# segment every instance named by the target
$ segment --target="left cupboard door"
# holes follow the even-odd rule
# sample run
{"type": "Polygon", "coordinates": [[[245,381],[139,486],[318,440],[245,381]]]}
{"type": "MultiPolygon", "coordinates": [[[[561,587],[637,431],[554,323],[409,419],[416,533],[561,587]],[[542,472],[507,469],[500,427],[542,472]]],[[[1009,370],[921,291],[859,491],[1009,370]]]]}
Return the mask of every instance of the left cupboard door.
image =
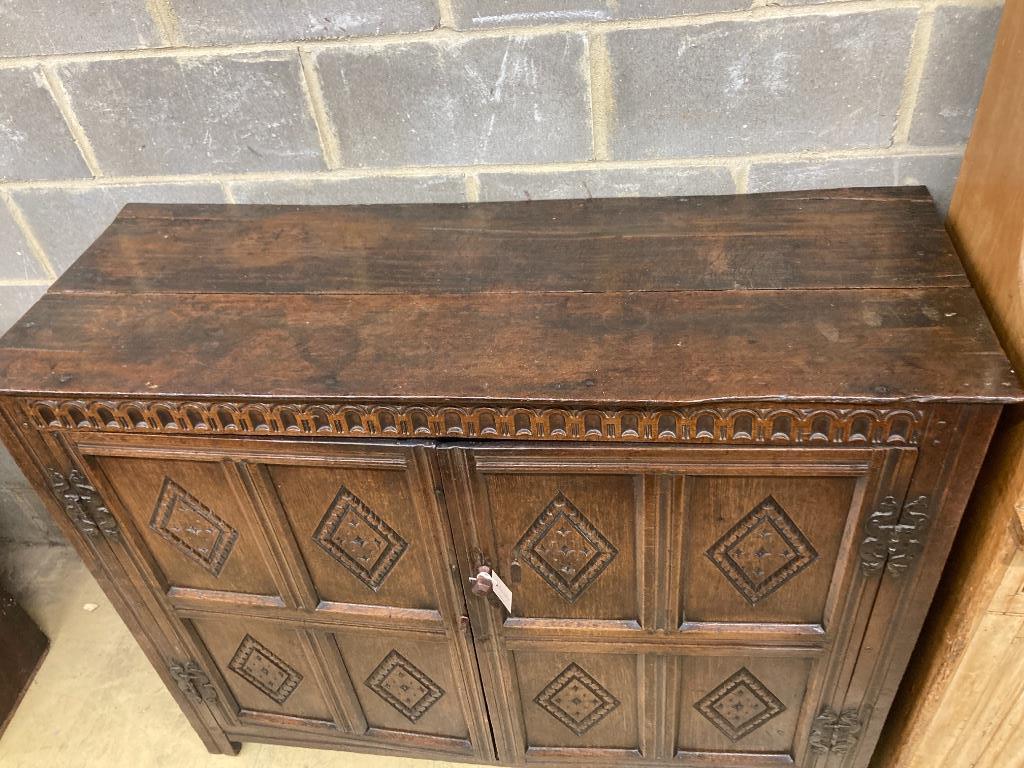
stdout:
{"type": "Polygon", "coordinates": [[[142,590],[159,604],[169,627],[188,650],[188,657],[174,661],[174,678],[212,709],[230,741],[264,741],[424,756],[494,759],[493,745],[477,673],[465,605],[432,456],[424,446],[203,438],[162,438],[96,434],[79,436],[71,450],[120,531],[114,551],[142,590]]]}

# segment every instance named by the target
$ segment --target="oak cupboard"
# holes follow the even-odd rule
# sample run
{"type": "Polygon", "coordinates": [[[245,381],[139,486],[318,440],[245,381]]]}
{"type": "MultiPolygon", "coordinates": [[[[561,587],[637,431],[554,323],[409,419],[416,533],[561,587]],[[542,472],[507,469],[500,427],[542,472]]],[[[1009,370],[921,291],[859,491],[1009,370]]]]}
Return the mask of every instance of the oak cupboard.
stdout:
{"type": "Polygon", "coordinates": [[[999,411],[1023,394],[923,188],[894,188],[722,197],[450,205],[319,207],[131,205],[0,341],[0,434],[109,595],[211,752],[232,753],[249,740],[506,765],[866,766],[916,639],[999,411]],[[511,613],[487,590],[488,570],[510,586],[511,613]]]}

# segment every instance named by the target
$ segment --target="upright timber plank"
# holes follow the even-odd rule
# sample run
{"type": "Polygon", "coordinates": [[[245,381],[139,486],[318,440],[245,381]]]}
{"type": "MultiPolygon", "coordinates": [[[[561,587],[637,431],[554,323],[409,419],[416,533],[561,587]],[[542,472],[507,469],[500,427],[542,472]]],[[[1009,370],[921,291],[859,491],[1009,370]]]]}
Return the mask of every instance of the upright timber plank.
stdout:
{"type": "MultiPolygon", "coordinates": [[[[1023,764],[1024,732],[1018,727],[1024,720],[1024,669],[1016,660],[1023,641],[1018,606],[1024,596],[1024,586],[1016,573],[1022,558],[1020,511],[1024,508],[1024,409],[1015,405],[1006,409],[975,491],[935,603],[872,762],[874,768],[924,768],[929,766],[996,768],[1023,764]]],[[[1024,118],[1024,0],[1010,0],[1006,4],[986,84],[950,210],[948,226],[1000,339],[1018,371],[1024,363],[1024,118]]]]}

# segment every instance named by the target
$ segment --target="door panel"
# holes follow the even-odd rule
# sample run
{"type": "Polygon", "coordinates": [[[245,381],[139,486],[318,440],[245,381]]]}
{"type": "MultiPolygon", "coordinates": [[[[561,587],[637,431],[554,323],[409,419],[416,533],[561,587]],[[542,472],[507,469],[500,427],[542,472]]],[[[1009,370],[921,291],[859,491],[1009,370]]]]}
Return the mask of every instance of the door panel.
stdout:
{"type": "Polygon", "coordinates": [[[260,537],[249,507],[236,496],[229,474],[231,469],[214,461],[158,461],[125,457],[103,457],[96,460],[97,466],[109,480],[145,549],[156,563],[158,579],[168,588],[186,588],[271,596],[279,596],[279,590],[264,559],[260,537]]]}
{"type": "Polygon", "coordinates": [[[497,740],[507,759],[537,762],[575,758],[614,764],[681,759],[703,765],[810,765],[806,747],[813,716],[842,698],[850,669],[841,663],[847,648],[858,648],[863,625],[854,618],[869,609],[877,589],[877,575],[859,569],[859,547],[868,515],[887,495],[902,499],[917,455],[913,449],[661,448],[532,447],[515,449],[483,446],[446,448],[441,459],[447,502],[466,578],[485,564],[512,585],[512,615],[491,598],[473,597],[469,606],[497,740]]]}
{"type": "Polygon", "coordinates": [[[333,635],[353,681],[356,694],[369,727],[383,731],[419,733],[468,741],[470,735],[460,700],[461,683],[457,678],[457,667],[450,662],[445,638],[420,638],[382,633],[338,633],[333,635]]]}
{"type": "Polygon", "coordinates": [[[428,566],[431,549],[425,545],[416,503],[412,501],[407,474],[391,469],[350,468],[342,472],[334,468],[277,465],[266,467],[320,601],[343,603],[382,605],[437,610],[438,604],[428,566]]]}
{"type": "Polygon", "coordinates": [[[638,693],[643,687],[637,656],[628,654],[551,653],[520,650],[511,655],[520,694],[527,749],[535,753],[546,748],[618,750],[639,753],[640,736],[639,731],[638,693]]]}
{"type": "Polygon", "coordinates": [[[742,656],[685,656],[679,658],[678,710],[680,714],[677,739],[678,756],[684,757],[686,753],[733,752],[787,755],[792,753],[813,659],[746,655],[742,656]]]}
{"type": "Polygon", "coordinates": [[[639,621],[636,537],[640,490],[637,477],[609,475],[594,476],[578,473],[528,475],[490,474],[481,477],[488,513],[502,521],[492,532],[499,563],[517,563],[520,580],[516,585],[516,615],[522,617],[580,618],[639,621]]]}
{"type": "Polygon", "coordinates": [[[190,437],[172,441],[125,435],[87,435],[76,444],[82,463],[123,529],[116,555],[149,586],[194,661],[219,693],[208,705],[230,737],[356,745],[360,743],[491,760],[494,755],[448,523],[434,491],[436,471],[431,454],[418,445],[301,442],[190,437]]]}
{"type": "Polygon", "coordinates": [[[191,624],[230,691],[236,705],[235,712],[240,721],[258,725],[266,723],[274,718],[294,718],[302,722],[292,724],[297,726],[334,728],[335,722],[327,698],[318,681],[308,639],[303,632],[267,622],[255,624],[242,620],[219,617],[193,620],[191,624]]]}
{"type": "Polygon", "coordinates": [[[763,622],[823,624],[826,597],[835,576],[840,545],[850,517],[858,517],[851,506],[863,477],[786,476],[781,474],[770,477],[692,476],[687,478],[683,528],[682,617],[685,622],[763,622]]]}

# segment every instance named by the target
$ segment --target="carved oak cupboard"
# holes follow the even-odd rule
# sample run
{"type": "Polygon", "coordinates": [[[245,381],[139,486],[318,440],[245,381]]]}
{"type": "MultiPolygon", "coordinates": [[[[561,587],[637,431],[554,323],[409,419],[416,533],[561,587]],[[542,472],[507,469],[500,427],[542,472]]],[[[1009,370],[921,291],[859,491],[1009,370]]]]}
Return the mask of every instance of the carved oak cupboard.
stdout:
{"type": "Polygon", "coordinates": [[[518,765],[865,766],[909,657],[1002,403],[1023,395],[923,188],[898,188],[726,197],[415,206],[315,207],[131,205],[0,341],[0,434],[105,589],[211,752],[229,753],[253,741],[518,765]],[[504,583],[511,591],[511,611],[497,599],[504,583]]]}

